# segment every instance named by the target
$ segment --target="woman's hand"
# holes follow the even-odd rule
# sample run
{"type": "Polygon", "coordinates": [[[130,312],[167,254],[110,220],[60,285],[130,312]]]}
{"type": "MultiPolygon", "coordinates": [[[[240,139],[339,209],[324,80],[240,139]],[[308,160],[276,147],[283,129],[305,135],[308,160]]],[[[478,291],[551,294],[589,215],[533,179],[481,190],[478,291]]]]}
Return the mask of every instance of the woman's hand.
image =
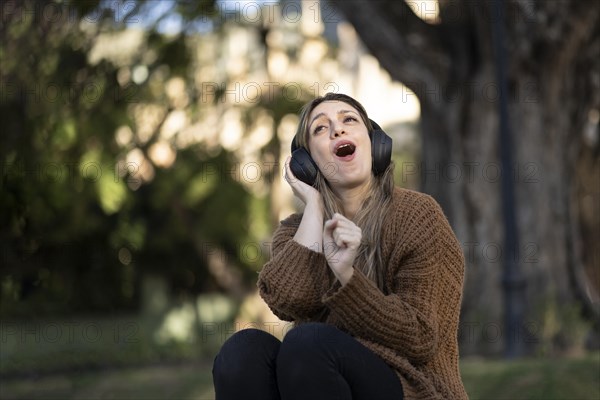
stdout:
{"type": "Polygon", "coordinates": [[[320,193],[313,187],[308,185],[300,180],[301,179],[296,178],[291,170],[290,165],[291,157],[288,156],[285,163],[285,173],[284,177],[285,179],[291,187],[294,194],[297,197],[306,205],[312,204],[310,205],[316,205],[321,206],[322,201],[320,193]]]}
{"type": "Polygon", "coordinates": [[[353,273],[353,264],[358,252],[362,237],[361,229],[350,220],[337,212],[331,219],[324,223],[323,238],[324,253],[329,266],[343,286],[348,282],[353,273]]]}
{"type": "Polygon", "coordinates": [[[302,220],[294,237],[295,241],[317,252],[322,252],[323,207],[323,202],[320,193],[314,188],[301,181],[294,176],[289,165],[291,159],[289,156],[285,163],[285,179],[291,187],[295,196],[299,198],[305,205],[302,220]]]}

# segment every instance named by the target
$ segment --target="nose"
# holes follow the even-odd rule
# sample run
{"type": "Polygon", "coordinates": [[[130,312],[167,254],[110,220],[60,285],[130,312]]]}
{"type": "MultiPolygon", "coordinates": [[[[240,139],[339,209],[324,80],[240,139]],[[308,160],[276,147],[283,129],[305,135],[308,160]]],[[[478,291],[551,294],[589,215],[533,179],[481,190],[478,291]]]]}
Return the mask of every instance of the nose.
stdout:
{"type": "Polygon", "coordinates": [[[343,125],[339,123],[335,123],[332,130],[332,137],[338,137],[345,133],[344,127],[343,125]]]}

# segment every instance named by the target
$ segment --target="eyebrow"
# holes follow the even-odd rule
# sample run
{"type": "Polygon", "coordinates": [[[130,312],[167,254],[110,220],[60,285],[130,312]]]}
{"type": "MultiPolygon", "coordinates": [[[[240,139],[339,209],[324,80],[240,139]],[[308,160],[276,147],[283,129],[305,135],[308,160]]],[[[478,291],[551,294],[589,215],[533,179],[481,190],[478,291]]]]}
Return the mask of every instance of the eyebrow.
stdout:
{"type": "MultiPolygon", "coordinates": [[[[357,114],[357,112],[353,110],[344,109],[337,111],[336,115],[337,114],[343,114],[352,113],[357,114]]],[[[325,113],[320,112],[322,113],[317,114],[311,121],[308,126],[311,127],[314,122],[314,121],[323,116],[325,116],[325,113]]]]}

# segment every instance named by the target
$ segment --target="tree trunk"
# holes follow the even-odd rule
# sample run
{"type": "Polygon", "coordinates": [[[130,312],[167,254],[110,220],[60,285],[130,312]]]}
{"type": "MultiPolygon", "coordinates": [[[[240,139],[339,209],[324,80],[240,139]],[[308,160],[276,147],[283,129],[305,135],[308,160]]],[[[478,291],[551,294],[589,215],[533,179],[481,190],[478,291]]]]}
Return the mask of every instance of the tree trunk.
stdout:
{"type": "MultiPolygon", "coordinates": [[[[508,124],[513,136],[512,165],[508,168],[501,166],[499,154],[499,89],[492,37],[492,25],[497,17],[490,2],[444,1],[440,4],[440,24],[430,25],[418,19],[404,2],[390,1],[337,2],[367,47],[394,78],[409,86],[420,98],[422,113],[422,148],[421,179],[423,191],[433,195],[443,207],[464,249],[467,267],[460,336],[462,354],[499,354],[510,336],[517,345],[519,354],[567,348],[582,344],[584,330],[579,318],[581,311],[597,318],[599,314],[597,290],[584,273],[584,259],[592,269],[597,261],[592,249],[581,245],[590,239],[580,227],[578,204],[581,188],[576,186],[576,164],[582,148],[582,135],[590,110],[599,109],[600,80],[598,76],[600,3],[571,1],[505,2],[504,43],[507,49],[508,124]],[[509,174],[514,190],[517,238],[515,259],[521,279],[506,281],[503,272],[507,246],[504,242],[501,174],[509,174]],[[520,326],[509,330],[504,323],[504,299],[506,294],[503,279],[523,300],[517,304],[523,312],[520,326]]],[[[586,193],[598,202],[598,190],[591,188],[586,193]]]]}

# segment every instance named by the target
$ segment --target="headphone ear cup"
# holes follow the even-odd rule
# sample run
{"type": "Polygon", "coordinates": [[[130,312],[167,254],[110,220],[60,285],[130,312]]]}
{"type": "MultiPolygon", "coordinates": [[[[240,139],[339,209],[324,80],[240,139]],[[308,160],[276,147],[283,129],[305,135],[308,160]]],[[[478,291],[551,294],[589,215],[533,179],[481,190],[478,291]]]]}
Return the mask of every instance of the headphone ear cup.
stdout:
{"type": "Polygon", "coordinates": [[[378,124],[371,120],[374,129],[370,134],[371,138],[372,158],[372,168],[375,175],[383,174],[391,162],[392,146],[392,139],[380,128],[378,124]]]}
{"type": "Polygon", "coordinates": [[[315,184],[318,171],[318,167],[306,149],[302,147],[297,146],[295,136],[291,144],[291,153],[290,168],[295,177],[305,183],[311,186],[315,184]]]}

